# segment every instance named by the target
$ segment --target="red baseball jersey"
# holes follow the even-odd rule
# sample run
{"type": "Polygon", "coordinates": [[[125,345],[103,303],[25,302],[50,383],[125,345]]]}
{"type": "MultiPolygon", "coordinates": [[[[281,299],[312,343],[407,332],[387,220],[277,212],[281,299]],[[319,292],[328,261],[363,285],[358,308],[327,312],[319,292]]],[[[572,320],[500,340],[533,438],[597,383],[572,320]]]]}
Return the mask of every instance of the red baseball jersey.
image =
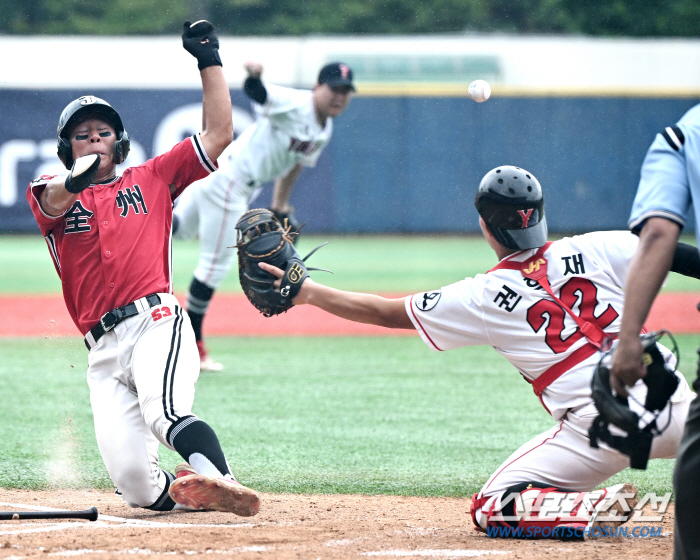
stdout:
{"type": "Polygon", "coordinates": [[[27,191],[27,199],[46,241],[62,284],[64,299],[70,315],[82,334],[86,334],[105,313],[152,293],[172,293],[171,231],[173,202],[188,185],[216,170],[216,162],[211,161],[205,152],[198,134],[182,141],[165,154],[156,157],[139,166],[128,168],[123,175],[109,183],[92,185],[80,193],[78,200],[60,216],[52,217],[43,212],[39,203],[41,194],[52,177],[44,176],[30,184],[27,191]],[[176,186],[175,194],[170,193],[170,185],[176,186]]]}

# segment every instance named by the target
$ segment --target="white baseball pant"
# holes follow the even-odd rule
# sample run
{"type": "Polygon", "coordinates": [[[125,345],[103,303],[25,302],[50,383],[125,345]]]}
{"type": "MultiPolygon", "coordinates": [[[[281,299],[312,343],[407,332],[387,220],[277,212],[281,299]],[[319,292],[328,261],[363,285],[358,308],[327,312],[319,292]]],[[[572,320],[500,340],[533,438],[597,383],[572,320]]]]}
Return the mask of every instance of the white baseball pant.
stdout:
{"type": "Polygon", "coordinates": [[[204,191],[208,186],[205,181],[198,181],[185,190],[178,200],[174,213],[179,222],[174,237],[178,239],[189,239],[198,234],[200,241],[200,257],[193,276],[214,290],[221,284],[236,260],[237,254],[235,247],[237,240],[237,231],[235,226],[239,218],[248,210],[249,194],[240,193],[234,188],[236,180],[231,180],[225,207],[213,201],[204,191]]]}
{"type": "MultiPolygon", "coordinates": [[[[588,430],[599,411],[592,402],[578,409],[570,411],[554,427],[535,437],[523,445],[502,463],[480,491],[477,498],[489,498],[476,513],[475,518],[483,529],[487,526],[487,520],[480,510],[488,511],[492,503],[508,489],[520,483],[536,482],[558,488],[581,492],[587,492],[600,485],[614,475],[630,466],[629,457],[601,443],[599,448],[590,447],[588,430]]],[[[671,400],[672,404],[663,409],[657,421],[658,428],[666,427],[663,433],[653,439],[650,458],[674,458],[678,449],[690,403],[695,396],[683,378],[671,400]]],[[[643,403],[646,392],[645,386],[641,383],[631,391],[643,403]]]]}
{"type": "Polygon", "coordinates": [[[173,450],[168,441],[168,430],[180,417],[191,416],[196,382],[199,375],[199,356],[189,318],[172,294],[159,293],[161,304],[122,321],[111,331],[104,334],[89,352],[87,374],[97,442],[109,475],[127,503],[133,507],[148,507],[154,505],[166,487],[167,476],[158,466],[158,442],[173,450]]]}

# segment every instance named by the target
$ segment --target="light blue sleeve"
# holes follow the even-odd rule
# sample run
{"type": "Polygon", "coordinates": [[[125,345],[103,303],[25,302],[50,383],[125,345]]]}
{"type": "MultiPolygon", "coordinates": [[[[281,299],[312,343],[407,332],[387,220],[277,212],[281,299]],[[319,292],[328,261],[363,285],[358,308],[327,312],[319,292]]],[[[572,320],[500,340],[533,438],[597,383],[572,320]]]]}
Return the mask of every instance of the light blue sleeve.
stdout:
{"type": "Polygon", "coordinates": [[[691,202],[691,197],[686,167],[686,147],[681,145],[679,150],[674,148],[663,134],[657,134],[647,153],[641,168],[641,177],[629,221],[629,227],[634,232],[639,232],[647,219],[654,217],[662,217],[678,223],[681,227],[685,225],[691,202]]]}

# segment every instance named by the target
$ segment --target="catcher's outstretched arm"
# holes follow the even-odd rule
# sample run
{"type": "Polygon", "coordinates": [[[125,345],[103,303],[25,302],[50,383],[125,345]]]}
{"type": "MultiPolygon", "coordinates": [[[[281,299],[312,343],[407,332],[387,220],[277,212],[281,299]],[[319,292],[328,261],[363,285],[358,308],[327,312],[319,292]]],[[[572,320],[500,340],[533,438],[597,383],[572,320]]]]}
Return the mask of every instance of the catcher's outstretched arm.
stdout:
{"type": "MultiPolygon", "coordinates": [[[[385,298],[377,295],[344,291],[328,287],[317,283],[308,278],[302,285],[298,294],[293,300],[294,305],[309,304],[320,308],[327,312],[348,320],[391,328],[416,329],[408,316],[403,298],[395,299],[385,298]]],[[[266,263],[260,263],[259,267],[281,279],[285,273],[280,269],[266,263]]],[[[279,281],[275,283],[275,288],[279,289],[279,281]]]]}

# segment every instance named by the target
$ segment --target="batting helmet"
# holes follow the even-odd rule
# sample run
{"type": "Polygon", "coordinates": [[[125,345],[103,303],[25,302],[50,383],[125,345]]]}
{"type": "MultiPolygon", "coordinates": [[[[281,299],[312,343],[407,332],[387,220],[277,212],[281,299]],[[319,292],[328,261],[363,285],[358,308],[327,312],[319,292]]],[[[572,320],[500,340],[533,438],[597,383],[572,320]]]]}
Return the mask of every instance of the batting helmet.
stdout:
{"type": "Polygon", "coordinates": [[[108,122],[114,127],[117,138],[114,147],[114,162],[118,164],[123,162],[129,153],[130,145],[129,137],[123,126],[120,116],[107,102],[94,96],[83,96],[71,102],[63,111],[60,117],[57,129],[57,155],[67,169],[71,169],[73,164],[72,147],[68,136],[73,126],[91,116],[101,118],[108,122]]]}
{"type": "Polygon", "coordinates": [[[500,166],[487,173],[480,182],[475,201],[475,205],[480,215],[497,241],[508,249],[519,250],[541,247],[546,243],[548,231],[544,213],[544,201],[541,187],[534,175],[520,168],[512,166],[500,166]]]}

